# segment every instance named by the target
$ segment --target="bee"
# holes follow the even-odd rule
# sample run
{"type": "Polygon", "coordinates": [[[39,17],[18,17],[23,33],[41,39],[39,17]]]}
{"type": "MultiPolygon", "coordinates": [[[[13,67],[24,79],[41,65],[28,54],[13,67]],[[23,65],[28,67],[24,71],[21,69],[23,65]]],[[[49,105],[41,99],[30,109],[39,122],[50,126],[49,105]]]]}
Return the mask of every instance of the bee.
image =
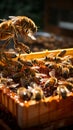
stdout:
{"type": "Polygon", "coordinates": [[[72,80],[72,78],[68,78],[67,81],[59,81],[58,84],[60,85],[64,85],[70,93],[71,92],[73,91],[73,84],[71,80],[72,80]]]}
{"type": "Polygon", "coordinates": [[[36,86],[32,89],[31,93],[32,91],[32,95],[31,99],[33,100],[40,101],[42,99],[44,99],[44,95],[43,91],[39,86],[36,86]]]}
{"type": "Polygon", "coordinates": [[[21,87],[17,89],[17,93],[20,97],[22,99],[25,101],[29,101],[31,98],[31,92],[29,91],[24,87],[21,87]]]}
{"type": "Polygon", "coordinates": [[[55,85],[57,83],[57,79],[55,77],[51,77],[45,82],[45,86],[43,87],[47,87],[45,88],[50,87],[51,87],[55,85]]]}
{"type": "Polygon", "coordinates": [[[73,91],[73,82],[72,84],[71,80],[66,80],[68,81],[64,81],[66,82],[64,83],[66,87],[70,92],[73,91]]]}
{"type": "Polygon", "coordinates": [[[66,67],[62,67],[62,77],[67,78],[68,78],[70,72],[68,68],[66,67]]]}
{"type": "Polygon", "coordinates": [[[62,63],[57,63],[57,64],[53,62],[49,62],[49,64],[47,65],[50,71],[51,70],[55,70],[55,73],[61,75],[62,71],[62,67],[63,68],[61,64],[62,63]]]}
{"type": "Polygon", "coordinates": [[[68,66],[70,76],[73,76],[73,65],[68,65],[67,68],[68,66]]]}
{"type": "Polygon", "coordinates": [[[18,57],[18,61],[25,66],[29,66],[32,67],[33,65],[31,61],[25,61],[19,58],[18,57]]]}
{"type": "Polygon", "coordinates": [[[26,38],[26,39],[30,38],[34,40],[35,40],[35,37],[32,35],[37,31],[37,27],[33,21],[29,18],[25,16],[9,16],[10,19],[6,20],[3,20],[1,24],[0,22],[0,39],[1,41],[5,40],[6,41],[4,45],[3,44],[3,48],[7,48],[6,47],[9,43],[12,38],[14,42],[14,48],[19,49],[17,50],[22,50],[24,52],[29,53],[30,51],[29,47],[22,42],[19,42],[18,39],[18,35],[20,35],[23,39],[26,38]]]}
{"type": "Polygon", "coordinates": [[[67,79],[67,81],[73,84],[73,77],[71,77],[67,79]]]}
{"type": "Polygon", "coordinates": [[[57,54],[58,57],[62,57],[66,54],[66,50],[62,50],[61,52],[57,54]]]}
{"type": "Polygon", "coordinates": [[[58,93],[59,97],[63,97],[61,98],[66,99],[67,95],[68,92],[69,94],[69,92],[65,85],[59,85],[57,88],[57,95],[58,93]]]}

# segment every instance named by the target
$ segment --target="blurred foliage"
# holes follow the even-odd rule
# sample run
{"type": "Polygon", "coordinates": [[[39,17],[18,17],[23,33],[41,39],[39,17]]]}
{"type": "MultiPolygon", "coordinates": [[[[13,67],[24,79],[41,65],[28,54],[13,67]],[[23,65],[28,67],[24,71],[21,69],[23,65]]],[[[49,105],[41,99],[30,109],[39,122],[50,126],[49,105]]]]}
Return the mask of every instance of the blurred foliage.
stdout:
{"type": "Polygon", "coordinates": [[[34,19],[34,21],[38,27],[38,29],[42,29],[43,27],[43,1],[45,0],[0,0],[0,18],[6,18],[7,20],[8,16],[13,16],[24,15],[30,17],[33,21],[34,19]]]}

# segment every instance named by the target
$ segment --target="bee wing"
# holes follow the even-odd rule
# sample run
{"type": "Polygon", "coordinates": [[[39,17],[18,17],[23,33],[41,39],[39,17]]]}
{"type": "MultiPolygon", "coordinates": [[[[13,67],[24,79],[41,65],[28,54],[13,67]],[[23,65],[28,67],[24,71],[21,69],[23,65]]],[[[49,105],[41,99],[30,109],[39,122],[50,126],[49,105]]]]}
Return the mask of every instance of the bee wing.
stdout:
{"type": "Polygon", "coordinates": [[[9,16],[10,19],[16,19],[16,16],[9,16]]]}
{"type": "Polygon", "coordinates": [[[2,21],[3,22],[8,20],[5,19],[0,19],[0,21],[2,21]]]}
{"type": "Polygon", "coordinates": [[[26,34],[29,35],[27,36],[33,40],[36,40],[36,38],[30,33],[26,34]]]}
{"type": "Polygon", "coordinates": [[[13,23],[16,22],[17,18],[16,16],[9,16],[9,17],[12,21],[13,23]]]}

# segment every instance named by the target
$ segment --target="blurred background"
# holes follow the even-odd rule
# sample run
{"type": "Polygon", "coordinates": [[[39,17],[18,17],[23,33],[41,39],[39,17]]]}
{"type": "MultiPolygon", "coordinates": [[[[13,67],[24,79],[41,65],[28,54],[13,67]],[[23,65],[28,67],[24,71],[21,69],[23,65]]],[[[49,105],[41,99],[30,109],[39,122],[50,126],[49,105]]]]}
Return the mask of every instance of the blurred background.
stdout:
{"type": "Polygon", "coordinates": [[[37,51],[47,49],[52,49],[65,48],[69,48],[73,47],[73,0],[35,0],[37,1],[31,0],[0,0],[0,19],[8,19],[8,16],[15,16],[24,15],[31,18],[34,21],[38,28],[38,31],[36,35],[37,39],[37,41],[32,41],[32,43],[35,43],[31,45],[30,42],[29,42],[25,44],[29,45],[32,50],[33,51],[37,51]]]}
{"type": "Polygon", "coordinates": [[[41,30],[42,31],[53,32],[59,35],[60,34],[71,36],[73,36],[73,7],[73,0],[66,0],[68,1],[64,0],[35,0],[37,1],[31,0],[0,0],[0,18],[6,18],[7,20],[8,16],[12,16],[23,15],[27,16],[34,20],[34,21],[38,27],[39,31],[41,30]],[[72,33],[69,34],[69,32],[67,35],[67,30],[71,31],[72,33]],[[60,29],[59,31],[59,28],[64,30],[63,31],[63,33],[60,29]]]}
{"type": "Polygon", "coordinates": [[[42,28],[43,30],[43,20],[42,22],[43,18],[43,12],[44,8],[43,10],[44,6],[43,8],[44,2],[44,0],[35,0],[37,1],[31,0],[0,0],[0,18],[6,18],[7,20],[8,16],[19,16],[24,15],[29,17],[34,20],[37,25],[41,31],[42,28]]]}

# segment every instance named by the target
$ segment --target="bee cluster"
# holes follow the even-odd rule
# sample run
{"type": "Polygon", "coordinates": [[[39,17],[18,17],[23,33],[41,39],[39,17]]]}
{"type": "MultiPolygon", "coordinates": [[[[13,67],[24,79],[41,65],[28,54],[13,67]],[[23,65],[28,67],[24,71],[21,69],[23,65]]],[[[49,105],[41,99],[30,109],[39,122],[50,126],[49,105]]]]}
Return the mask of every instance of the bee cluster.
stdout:
{"type": "Polygon", "coordinates": [[[18,95],[20,99],[23,99],[23,101],[35,100],[38,101],[42,99],[44,100],[45,97],[54,96],[58,95],[64,99],[68,96],[67,95],[73,92],[73,56],[69,55],[65,56],[66,50],[63,50],[55,56],[51,53],[46,57],[38,59],[28,60],[24,60],[19,57],[17,60],[12,60],[16,57],[17,57],[16,53],[9,55],[6,53],[2,53],[2,55],[0,55],[0,82],[1,86],[2,84],[6,86],[8,88],[13,92],[18,95]]]}

